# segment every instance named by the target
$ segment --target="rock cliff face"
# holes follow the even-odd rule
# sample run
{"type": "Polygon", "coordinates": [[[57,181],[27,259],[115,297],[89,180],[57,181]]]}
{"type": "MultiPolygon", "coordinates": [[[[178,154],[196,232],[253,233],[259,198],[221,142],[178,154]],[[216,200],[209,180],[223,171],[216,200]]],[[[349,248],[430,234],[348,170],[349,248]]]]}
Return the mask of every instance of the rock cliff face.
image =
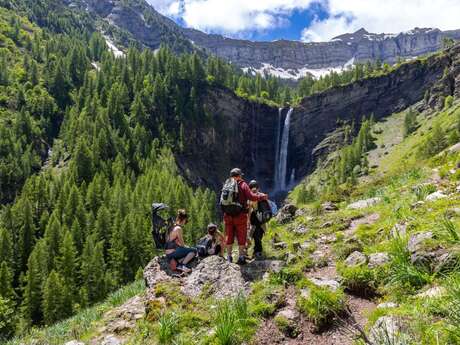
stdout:
{"type": "Polygon", "coordinates": [[[443,38],[448,37],[460,40],[460,30],[443,32],[437,29],[421,29],[417,28],[408,32],[397,34],[373,34],[361,29],[354,33],[341,35],[329,42],[315,43],[305,43],[297,41],[282,40],[271,42],[256,42],[231,39],[218,35],[209,35],[196,30],[184,30],[185,35],[197,45],[204,48],[211,53],[231,61],[239,66],[259,68],[265,63],[278,68],[296,70],[304,68],[311,69],[319,69],[343,66],[351,61],[358,62],[381,60],[386,62],[393,63],[400,57],[404,59],[411,58],[437,50],[441,47],[443,38]]]}
{"type": "MultiPolygon", "coordinates": [[[[439,105],[444,96],[458,93],[457,85],[460,77],[460,45],[450,49],[447,53],[429,58],[423,61],[415,61],[405,64],[390,74],[362,80],[342,87],[337,87],[306,98],[292,112],[287,167],[288,177],[294,169],[297,181],[313,170],[317,159],[315,148],[337,129],[337,120],[359,123],[363,116],[373,115],[377,120],[406,108],[422,100],[427,90],[429,95],[428,104],[439,105]]],[[[181,166],[192,177],[198,175],[201,179],[195,181],[218,187],[233,166],[241,166],[250,178],[257,177],[261,182],[265,190],[271,190],[273,183],[279,116],[279,109],[251,102],[237,97],[234,93],[224,89],[212,89],[204,99],[206,111],[213,116],[213,125],[193,134],[195,144],[189,143],[195,149],[180,157],[181,166]]],[[[282,124],[288,110],[284,108],[280,117],[282,124]]]]}

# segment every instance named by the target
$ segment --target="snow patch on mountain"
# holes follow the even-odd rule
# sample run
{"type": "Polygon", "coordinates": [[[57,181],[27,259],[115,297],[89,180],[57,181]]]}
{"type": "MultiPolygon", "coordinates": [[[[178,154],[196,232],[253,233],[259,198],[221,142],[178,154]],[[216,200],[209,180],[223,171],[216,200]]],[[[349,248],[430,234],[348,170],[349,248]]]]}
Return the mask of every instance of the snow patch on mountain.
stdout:
{"type": "Polygon", "coordinates": [[[331,67],[316,69],[309,68],[306,66],[302,68],[298,69],[284,69],[280,67],[276,67],[270,64],[266,63],[262,63],[262,67],[259,68],[247,67],[242,68],[243,71],[252,75],[256,75],[258,73],[262,75],[268,75],[276,77],[283,79],[290,79],[297,80],[306,76],[309,75],[313,76],[313,78],[318,79],[333,72],[339,73],[343,71],[352,67],[356,59],[352,58],[345,64],[343,66],[331,67]]]}

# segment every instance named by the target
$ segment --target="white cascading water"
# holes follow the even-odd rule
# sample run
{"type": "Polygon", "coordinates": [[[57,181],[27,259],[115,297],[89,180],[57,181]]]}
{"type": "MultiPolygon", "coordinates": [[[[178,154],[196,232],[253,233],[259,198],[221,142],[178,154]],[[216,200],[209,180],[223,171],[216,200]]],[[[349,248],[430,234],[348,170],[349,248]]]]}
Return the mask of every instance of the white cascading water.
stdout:
{"type": "Polygon", "coordinates": [[[279,171],[278,166],[280,150],[280,142],[282,113],[282,108],[279,108],[278,119],[277,129],[276,142],[275,164],[274,181],[274,185],[273,190],[277,191],[277,184],[279,179],[278,174],[279,176],[279,171]]]}
{"type": "Polygon", "coordinates": [[[275,191],[285,191],[286,189],[287,160],[288,154],[289,137],[290,125],[290,118],[294,108],[290,108],[286,116],[284,123],[281,140],[278,152],[276,159],[277,164],[275,174],[274,186],[275,191]]]}

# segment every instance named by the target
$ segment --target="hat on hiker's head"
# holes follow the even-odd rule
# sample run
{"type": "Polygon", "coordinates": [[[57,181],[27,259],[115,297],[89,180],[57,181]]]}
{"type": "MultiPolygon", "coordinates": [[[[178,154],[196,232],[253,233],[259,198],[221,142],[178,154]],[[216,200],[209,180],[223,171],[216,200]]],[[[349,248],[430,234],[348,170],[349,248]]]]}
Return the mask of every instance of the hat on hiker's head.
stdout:
{"type": "Polygon", "coordinates": [[[255,180],[251,180],[249,183],[249,187],[252,189],[253,188],[258,188],[259,186],[257,181],[255,180]]]}
{"type": "Polygon", "coordinates": [[[236,168],[234,168],[230,171],[230,175],[231,177],[242,176],[244,175],[241,170],[242,169],[236,168]]]}
{"type": "Polygon", "coordinates": [[[213,232],[217,230],[217,225],[213,223],[209,223],[211,224],[208,224],[207,229],[208,232],[213,232]]]}

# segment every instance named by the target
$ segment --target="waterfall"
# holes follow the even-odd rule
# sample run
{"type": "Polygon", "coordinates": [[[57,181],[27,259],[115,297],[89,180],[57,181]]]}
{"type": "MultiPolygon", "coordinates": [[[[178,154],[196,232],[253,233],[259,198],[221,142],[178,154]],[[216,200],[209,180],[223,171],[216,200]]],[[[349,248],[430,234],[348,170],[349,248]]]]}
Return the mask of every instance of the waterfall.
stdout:
{"type": "Polygon", "coordinates": [[[275,161],[274,160],[275,164],[274,171],[275,169],[274,176],[274,190],[277,190],[278,183],[279,177],[278,178],[279,172],[278,166],[280,151],[280,142],[282,114],[282,108],[279,108],[277,126],[276,143],[275,141],[276,146],[275,161]]]}
{"type": "Polygon", "coordinates": [[[293,109],[294,108],[290,108],[287,114],[285,119],[281,138],[281,142],[278,141],[279,148],[277,152],[279,152],[276,158],[276,166],[274,186],[275,191],[286,191],[287,164],[288,150],[289,142],[290,120],[293,109]]]}

